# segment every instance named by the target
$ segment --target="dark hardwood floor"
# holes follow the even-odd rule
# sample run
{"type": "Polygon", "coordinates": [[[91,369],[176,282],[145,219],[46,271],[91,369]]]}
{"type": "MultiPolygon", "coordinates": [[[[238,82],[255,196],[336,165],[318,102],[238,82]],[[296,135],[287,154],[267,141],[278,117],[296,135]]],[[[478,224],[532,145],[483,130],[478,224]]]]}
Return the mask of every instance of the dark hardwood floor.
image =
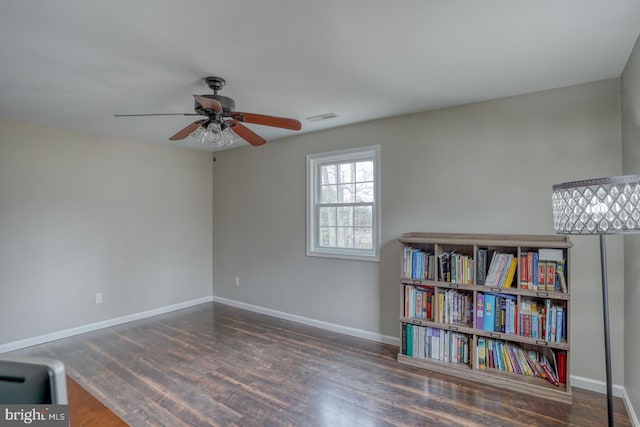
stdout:
{"type": "MultiPolygon", "coordinates": [[[[397,346],[395,347],[331,332],[214,303],[208,303],[194,307],[21,350],[14,354],[51,356],[62,359],[70,376],[132,426],[207,426],[535,426],[606,426],[606,400],[604,395],[574,388],[573,405],[567,405],[470,382],[396,363],[397,346]]],[[[615,426],[631,426],[622,399],[615,398],[615,426]]]]}

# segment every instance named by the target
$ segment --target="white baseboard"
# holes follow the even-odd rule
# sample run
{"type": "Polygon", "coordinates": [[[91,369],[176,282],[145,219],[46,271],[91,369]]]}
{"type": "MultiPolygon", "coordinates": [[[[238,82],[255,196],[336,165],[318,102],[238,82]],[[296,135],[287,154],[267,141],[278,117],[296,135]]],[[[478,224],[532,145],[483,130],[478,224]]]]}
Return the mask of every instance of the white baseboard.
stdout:
{"type": "MultiPolygon", "coordinates": [[[[577,376],[571,374],[571,388],[575,387],[604,394],[606,394],[606,383],[601,381],[577,376]]],[[[612,391],[614,396],[624,398],[626,392],[623,386],[614,384],[612,386],[612,391]]]]}
{"type": "Polygon", "coordinates": [[[397,337],[388,336],[359,329],[313,319],[266,308],[245,303],[220,297],[213,296],[213,301],[254,312],[303,324],[331,331],[369,340],[397,346],[401,343],[397,337]]]}
{"type": "Polygon", "coordinates": [[[212,295],[204,297],[146,311],[123,316],[85,325],[30,338],[12,342],[0,345],[0,353],[9,352],[60,339],[113,326],[162,314],[213,301],[212,295]]]}
{"type": "Polygon", "coordinates": [[[623,389],[625,406],[628,414],[633,426],[636,427],[640,427],[640,422],[629,397],[625,387],[625,389],[623,389]]]}

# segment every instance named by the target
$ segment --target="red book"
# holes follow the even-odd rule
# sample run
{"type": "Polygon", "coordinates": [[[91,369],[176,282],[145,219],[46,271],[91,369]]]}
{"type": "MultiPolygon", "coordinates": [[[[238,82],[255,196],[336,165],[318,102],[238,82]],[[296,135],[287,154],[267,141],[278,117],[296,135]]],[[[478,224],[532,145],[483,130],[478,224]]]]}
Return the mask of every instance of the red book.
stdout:
{"type": "Polygon", "coordinates": [[[567,360],[567,356],[566,352],[562,351],[560,352],[559,352],[557,356],[558,366],[558,374],[559,382],[565,384],[566,384],[566,378],[567,360]]]}
{"type": "Polygon", "coordinates": [[[531,337],[531,315],[527,313],[528,314],[524,314],[523,318],[524,322],[524,327],[523,336],[526,337],[531,337]]]}
{"type": "Polygon", "coordinates": [[[552,261],[547,261],[546,280],[546,290],[549,291],[555,291],[556,273],[556,263],[552,261]]]}
{"type": "Polygon", "coordinates": [[[527,289],[529,288],[528,283],[528,271],[527,266],[528,264],[527,255],[526,253],[522,253],[520,257],[520,263],[519,267],[520,269],[520,289],[527,289]]]}
{"type": "Polygon", "coordinates": [[[549,368],[545,363],[541,363],[541,366],[547,376],[547,380],[551,383],[556,386],[559,386],[559,383],[549,368]]]}

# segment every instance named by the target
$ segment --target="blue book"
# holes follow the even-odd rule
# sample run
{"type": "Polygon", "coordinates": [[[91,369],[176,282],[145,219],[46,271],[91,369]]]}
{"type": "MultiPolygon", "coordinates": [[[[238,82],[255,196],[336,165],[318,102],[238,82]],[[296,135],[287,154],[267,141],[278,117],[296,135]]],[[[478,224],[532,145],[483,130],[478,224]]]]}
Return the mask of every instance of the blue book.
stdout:
{"type": "Polygon", "coordinates": [[[555,341],[558,342],[562,342],[564,334],[563,331],[564,321],[563,323],[564,311],[562,307],[558,307],[556,311],[557,318],[556,325],[556,334],[555,341]]]}
{"type": "Polygon", "coordinates": [[[496,296],[492,294],[485,294],[484,299],[484,318],[483,329],[487,331],[494,331],[494,328],[496,316],[496,296]]]}
{"type": "Polygon", "coordinates": [[[505,333],[515,335],[515,306],[517,301],[517,297],[513,295],[503,295],[506,300],[505,308],[506,310],[506,316],[505,333]]]}
{"type": "Polygon", "coordinates": [[[484,293],[477,293],[476,302],[476,317],[475,321],[476,321],[475,325],[477,329],[484,329],[484,310],[485,312],[484,303],[484,293]]]}

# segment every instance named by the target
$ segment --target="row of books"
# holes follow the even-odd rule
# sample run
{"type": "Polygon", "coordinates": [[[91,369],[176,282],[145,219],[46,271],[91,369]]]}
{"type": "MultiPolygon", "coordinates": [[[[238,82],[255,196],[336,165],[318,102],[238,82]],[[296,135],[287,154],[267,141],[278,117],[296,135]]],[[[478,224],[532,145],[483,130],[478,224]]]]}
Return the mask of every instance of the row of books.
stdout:
{"type": "Polygon", "coordinates": [[[407,317],[433,319],[433,313],[432,315],[434,289],[430,287],[426,287],[406,284],[404,286],[404,316],[407,317]]]}
{"type": "Polygon", "coordinates": [[[442,323],[472,325],[477,329],[493,332],[497,332],[553,342],[566,342],[567,322],[566,309],[563,305],[554,304],[551,299],[544,299],[521,297],[519,303],[516,296],[512,295],[495,293],[477,293],[475,305],[473,301],[473,293],[451,289],[440,290],[436,293],[434,288],[410,284],[404,284],[404,317],[426,319],[442,323]],[[433,296],[437,294],[437,307],[433,296]],[[475,324],[473,315],[475,309],[475,324]]]}
{"type": "Polygon", "coordinates": [[[469,292],[462,292],[455,289],[448,289],[438,292],[438,311],[436,321],[443,323],[452,323],[463,324],[471,326],[473,323],[473,295],[469,292]]]}
{"type": "Polygon", "coordinates": [[[459,333],[431,327],[421,326],[402,323],[402,354],[412,357],[421,358],[428,358],[455,364],[470,364],[471,352],[471,336],[459,333]]]}
{"type": "Polygon", "coordinates": [[[518,263],[513,254],[508,253],[494,252],[491,261],[484,284],[486,286],[495,287],[510,288],[512,285],[518,263]]]}
{"type": "Polygon", "coordinates": [[[551,342],[566,342],[567,322],[566,309],[563,305],[554,304],[551,299],[538,299],[522,297],[518,305],[516,297],[512,295],[488,293],[477,293],[475,309],[476,313],[475,325],[477,329],[514,335],[551,342]]]}
{"type": "Polygon", "coordinates": [[[566,341],[567,322],[566,308],[557,304],[553,304],[551,299],[539,300],[528,298],[522,298],[520,304],[520,315],[522,327],[520,331],[519,335],[536,339],[541,339],[551,342],[562,342],[566,341]]]}
{"type": "Polygon", "coordinates": [[[563,251],[560,249],[541,249],[537,251],[522,252],[519,260],[520,280],[520,288],[542,291],[551,291],[567,293],[566,274],[565,261],[563,257],[563,251]]]}
{"type": "Polygon", "coordinates": [[[563,249],[542,248],[537,251],[528,251],[522,252],[519,259],[514,254],[500,252],[486,248],[478,248],[477,253],[477,270],[473,257],[451,251],[442,252],[437,258],[433,253],[419,248],[404,247],[404,254],[403,277],[420,280],[440,280],[446,282],[461,284],[474,284],[495,287],[509,288],[513,286],[515,277],[518,271],[520,289],[551,291],[567,293],[566,270],[563,249]],[[491,261],[487,263],[490,255],[491,261]]]}
{"type": "Polygon", "coordinates": [[[474,284],[474,260],[472,257],[452,251],[444,252],[439,255],[439,262],[440,280],[447,282],[461,284],[474,284]]]}
{"type": "Polygon", "coordinates": [[[513,335],[517,334],[518,328],[517,297],[513,295],[486,293],[478,293],[476,296],[476,328],[488,331],[505,333],[513,335]]]}
{"type": "Polygon", "coordinates": [[[417,248],[408,247],[404,247],[403,262],[403,277],[421,280],[436,280],[436,262],[434,254],[417,248]]]}
{"type": "Polygon", "coordinates": [[[557,386],[561,383],[566,383],[567,362],[566,357],[566,352],[553,350],[548,348],[538,351],[530,349],[525,349],[517,344],[483,337],[479,337],[477,347],[479,368],[493,368],[501,371],[512,372],[517,374],[547,379],[551,383],[557,386]]]}

